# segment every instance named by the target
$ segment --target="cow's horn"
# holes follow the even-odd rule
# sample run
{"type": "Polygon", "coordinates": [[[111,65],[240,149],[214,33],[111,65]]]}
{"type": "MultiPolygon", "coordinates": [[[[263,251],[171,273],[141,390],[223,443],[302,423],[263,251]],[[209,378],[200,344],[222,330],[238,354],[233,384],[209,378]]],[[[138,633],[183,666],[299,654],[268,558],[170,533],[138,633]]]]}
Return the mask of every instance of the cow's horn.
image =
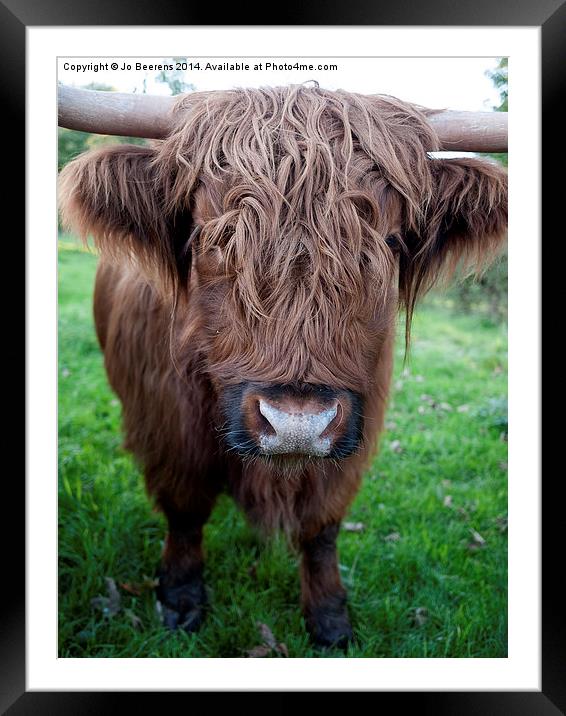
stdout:
{"type": "MultiPolygon", "coordinates": [[[[87,90],[60,85],[58,89],[58,125],[70,129],[103,134],[161,139],[167,135],[171,127],[170,112],[175,101],[175,97],[87,90]]],[[[507,152],[507,112],[468,112],[444,111],[429,114],[428,119],[438,134],[443,150],[482,152],[507,152]]]]}

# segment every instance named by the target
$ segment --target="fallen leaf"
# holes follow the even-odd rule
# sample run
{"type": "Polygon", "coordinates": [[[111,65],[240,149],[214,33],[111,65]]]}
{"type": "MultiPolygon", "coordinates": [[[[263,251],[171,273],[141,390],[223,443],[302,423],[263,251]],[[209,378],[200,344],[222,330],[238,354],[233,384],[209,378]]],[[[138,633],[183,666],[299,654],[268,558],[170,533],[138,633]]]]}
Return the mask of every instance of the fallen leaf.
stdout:
{"type": "Polygon", "coordinates": [[[272,649],[276,647],[277,643],[273,634],[270,628],[265,624],[260,622],[256,622],[256,625],[265,644],[266,644],[272,649]]]}
{"type": "Polygon", "coordinates": [[[507,531],[508,527],[508,519],[507,515],[501,515],[501,516],[496,517],[495,522],[501,533],[503,533],[507,531]]]}
{"type": "Polygon", "coordinates": [[[443,504],[444,506],[448,508],[452,507],[453,501],[453,499],[451,495],[447,495],[444,497],[443,504]]]}
{"type": "Polygon", "coordinates": [[[474,541],[475,542],[482,546],[486,544],[486,540],[482,537],[480,533],[473,529],[469,530],[471,531],[474,541]]]}
{"type": "Polygon", "coordinates": [[[120,610],[120,595],[115,582],[112,578],[106,577],[105,580],[108,597],[100,595],[91,599],[91,605],[102,610],[105,616],[111,617],[117,614],[120,610]]]}
{"type": "Polygon", "coordinates": [[[120,583],[120,587],[126,591],[132,594],[139,596],[141,593],[141,589],[139,584],[131,583],[120,583]]]}
{"type": "Polygon", "coordinates": [[[414,609],[413,620],[414,625],[418,627],[422,627],[428,620],[428,609],[421,607],[414,609]]]}
{"type": "Polygon", "coordinates": [[[471,551],[475,551],[484,548],[487,544],[485,539],[483,538],[481,534],[472,528],[470,530],[474,541],[467,543],[467,548],[471,551]]]}
{"type": "Polygon", "coordinates": [[[124,613],[127,615],[130,620],[135,629],[141,629],[143,625],[142,620],[130,609],[126,609],[124,613]]]}
{"type": "Polygon", "coordinates": [[[158,586],[159,582],[159,578],[151,578],[144,575],[142,582],[120,583],[120,587],[126,591],[137,596],[141,595],[145,591],[149,591],[153,590],[158,586]]]}
{"type": "Polygon", "coordinates": [[[402,448],[401,444],[399,440],[395,440],[390,443],[390,447],[392,451],[398,453],[402,452],[402,448]]]}
{"type": "Polygon", "coordinates": [[[264,643],[244,652],[251,658],[263,658],[268,656],[274,651],[288,658],[288,651],[287,646],[283,643],[277,643],[277,642],[270,628],[265,624],[258,621],[256,623],[262,639],[264,643]]]}
{"type": "Polygon", "coordinates": [[[400,540],[401,536],[399,532],[393,532],[384,537],[384,541],[389,542],[396,542],[400,540]]]}
{"type": "Polygon", "coordinates": [[[343,529],[348,532],[354,532],[358,533],[363,531],[365,527],[364,523],[360,522],[344,522],[342,526],[343,529]]]}
{"type": "Polygon", "coordinates": [[[111,603],[112,608],[118,611],[120,607],[120,602],[121,598],[114,579],[109,577],[105,577],[105,581],[109,599],[111,603]]]}
{"type": "MultiPolygon", "coordinates": [[[[422,401],[435,410],[452,411],[453,409],[451,405],[446,402],[442,402],[438,403],[433,397],[427,394],[421,394],[420,399],[422,401]]],[[[418,412],[422,414],[426,412],[426,407],[425,409],[423,405],[418,408],[418,412]]]]}
{"type": "Polygon", "coordinates": [[[262,658],[268,656],[272,652],[272,648],[266,645],[259,645],[247,651],[246,652],[249,658],[262,658]]]}

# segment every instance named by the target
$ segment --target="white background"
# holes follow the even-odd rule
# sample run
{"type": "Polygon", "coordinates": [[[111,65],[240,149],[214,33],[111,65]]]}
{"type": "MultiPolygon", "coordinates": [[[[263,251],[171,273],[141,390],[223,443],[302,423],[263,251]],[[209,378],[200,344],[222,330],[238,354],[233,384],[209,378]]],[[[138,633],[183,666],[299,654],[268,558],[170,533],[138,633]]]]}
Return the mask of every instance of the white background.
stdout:
{"type": "MultiPolygon", "coordinates": [[[[538,382],[540,197],[539,192],[540,144],[539,140],[540,28],[219,28],[88,28],[28,28],[27,217],[28,472],[27,477],[27,688],[71,690],[248,689],[523,690],[540,690],[540,589],[539,585],[540,507],[538,382]],[[496,64],[486,59],[509,55],[509,166],[510,180],[509,247],[509,658],[496,659],[57,659],[57,348],[56,83],[57,57],[97,58],[146,57],[149,47],[155,57],[191,56],[240,57],[244,55],[293,58],[324,57],[341,65],[343,57],[363,54],[365,59],[350,61],[358,78],[334,75],[335,85],[356,91],[363,79],[364,91],[393,93],[405,100],[462,109],[489,109],[489,91],[474,96],[475,106],[443,99],[454,84],[446,68],[473,62],[455,57],[481,57],[487,68],[496,64]],[[409,96],[391,80],[406,66],[420,67],[420,75],[409,96]],[[427,86],[429,100],[416,95],[419,83],[427,86]],[[432,54],[442,71],[422,70],[433,66],[432,54]],[[389,60],[371,59],[376,53],[389,60]]],[[[202,79],[189,77],[201,89],[206,89],[202,79]]],[[[293,78],[287,82],[302,81],[313,77],[293,78]]],[[[275,83],[262,76],[260,84],[275,83]]],[[[232,75],[221,80],[231,86],[232,75]]]]}
{"type": "MultiPolygon", "coordinates": [[[[322,87],[332,90],[340,89],[369,94],[389,94],[426,107],[473,111],[488,111],[499,104],[499,93],[484,72],[495,69],[496,61],[493,57],[455,57],[450,59],[435,57],[406,57],[400,58],[378,57],[313,57],[310,52],[308,58],[238,57],[188,57],[188,62],[199,63],[202,69],[188,69],[183,80],[194,85],[196,90],[214,90],[245,86],[249,87],[274,86],[316,80],[322,87]],[[266,59],[278,65],[299,63],[305,65],[338,64],[338,70],[269,70],[264,67],[266,59]],[[254,65],[263,62],[264,70],[234,71],[205,70],[206,64],[218,65],[227,62],[254,65]]],[[[82,86],[91,82],[106,84],[121,92],[142,92],[145,87],[148,94],[171,94],[168,85],[155,80],[156,71],[135,70],[136,61],[146,65],[172,61],[172,57],[135,58],[121,59],[83,56],[79,58],[60,58],[58,64],[58,80],[67,85],[82,86]],[[105,69],[95,71],[85,69],[90,64],[110,63],[115,59],[120,66],[125,62],[132,65],[132,71],[105,69]],[[80,65],[81,69],[65,69],[65,65],[80,65]]]]}

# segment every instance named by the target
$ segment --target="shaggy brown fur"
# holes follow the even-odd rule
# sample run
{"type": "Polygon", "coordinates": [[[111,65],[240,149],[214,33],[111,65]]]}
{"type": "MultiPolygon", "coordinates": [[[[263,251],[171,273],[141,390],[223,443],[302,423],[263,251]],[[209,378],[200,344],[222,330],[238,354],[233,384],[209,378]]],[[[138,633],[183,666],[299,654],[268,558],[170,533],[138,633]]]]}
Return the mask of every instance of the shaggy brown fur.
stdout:
{"type": "MultiPolygon", "coordinates": [[[[316,87],[297,86],[190,94],[179,99],[175,111],[175,127],[168,138],[150,148],[114,147],[86,153],[62,171],[60,193],[63,219],[84,236],[93,234],[102,253],[95,295],[95,317],[110,382],[123,403],[126,443],[144,467],[147,489],[170,520],[170,535],[164,555],[164,569],[174,587],[189,583],[202,563],[199,534],[221,489],[225,484],[251,520],[267,529],[283,528],[303,549],[303,602],[311,631],[319,643],[342,642],[349,637],[344,593],[336,567],[335,536],[381,430],[391,373],[395,318],[399,301],[407,308],[407,327],[417,298],[462,259],[478,270],[504,239],[507,203],[506,174],[498,165],[479,159],[431,159],[426,152],[439,146],[424,110],[389,97],[326,91],[316,87]],[[288,472],[261,458],[246,462],[224,448],[219,400],[225,387],[246,381],[262,384],[316,384],[355,391],[363,397],[364,434],[360,450],[342,461],[314,460],[288,472]]],[[[169,596],[169,607],[185,614],[177,596],[169,596]]],[[[184,595],[198,609],[200,600],[184,595]]]]}

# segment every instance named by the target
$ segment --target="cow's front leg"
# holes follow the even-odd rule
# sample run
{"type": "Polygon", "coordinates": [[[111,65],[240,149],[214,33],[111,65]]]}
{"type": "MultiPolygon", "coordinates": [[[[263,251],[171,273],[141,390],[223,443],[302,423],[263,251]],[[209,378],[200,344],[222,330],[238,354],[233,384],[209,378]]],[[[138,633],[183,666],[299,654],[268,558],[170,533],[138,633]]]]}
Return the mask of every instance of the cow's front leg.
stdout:
{"type": "Polygon", "coordinates": [[[302,603],[307,627],[315,644],[325,647],[335,646],[344,649],[352,639],[352,630],[348,615],[346,591],[341,582],[338,566],[336,543],[339,527],[338,523],[324,527],[314,538],[301,541],[302,555],[301,573],[302,603]]]}
{"type": "Polygon", "coordinates": [[[157,589],[157,597],[161,604],[164,625],[171,629],[182,628],[189,632],[196,631],[202,623],[207,599],[203,575],[202,529],[208,515],[166,510],[165,514],[168,520],[169,530],[167,535],[160,568],[158,572],[159,583],[157,589]]]}

